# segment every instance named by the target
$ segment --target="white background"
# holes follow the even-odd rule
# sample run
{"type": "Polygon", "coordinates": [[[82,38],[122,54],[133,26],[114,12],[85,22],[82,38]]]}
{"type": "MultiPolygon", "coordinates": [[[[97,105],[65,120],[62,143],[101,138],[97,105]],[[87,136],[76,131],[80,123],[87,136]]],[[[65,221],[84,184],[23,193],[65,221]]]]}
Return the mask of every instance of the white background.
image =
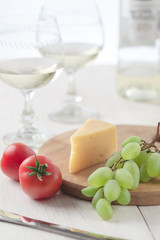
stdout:
{"type": "MultiPolygon", "coordinates": [[[[105,31],[105,45],[103,51],[94,63],[95,64],[116,64],[117,60],[117,56],[118,36],[118,24],[119,4],[120,0],[96,0],[96,1],[99,6],[105,31]]],[[[9,14],[17,12],[19,13],[24,12],[37,12],[45,1],[46,0],[0,0],[0,14],[5,14],[3,13],[9,14]]],[[[77,0],[80,1],[82,0],[77,0]]]]}

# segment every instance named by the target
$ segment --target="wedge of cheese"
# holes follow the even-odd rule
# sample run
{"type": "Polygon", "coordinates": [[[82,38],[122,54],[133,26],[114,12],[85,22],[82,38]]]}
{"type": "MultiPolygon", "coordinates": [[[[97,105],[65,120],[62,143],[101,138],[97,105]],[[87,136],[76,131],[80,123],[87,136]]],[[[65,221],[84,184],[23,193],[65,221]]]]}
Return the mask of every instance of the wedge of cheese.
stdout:
{"type": "Polygon", "coordinates": [[[91,166],[104,161],[117,150],[117,141],[116,126],[106,122],[95,119],[88,119],[84,124],[84,125],[71,136],[71,152],[69,164],[69,170],[71,173],[75,173],[80,171],[91,166]]]}

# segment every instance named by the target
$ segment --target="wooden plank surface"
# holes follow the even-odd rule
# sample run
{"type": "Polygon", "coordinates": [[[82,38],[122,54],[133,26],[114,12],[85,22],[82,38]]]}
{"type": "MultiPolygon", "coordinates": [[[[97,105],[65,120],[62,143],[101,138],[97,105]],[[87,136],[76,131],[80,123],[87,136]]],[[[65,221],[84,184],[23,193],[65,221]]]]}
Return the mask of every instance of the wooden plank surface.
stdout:
{"type": "MultiPolygon", "coordinates": [[[[63,178],[62,191],[67,194],[83,199],[90,200],[81,194],[81,189],[87,186],[87,179],[90,174],[97,168],[104,165],[104,163],[98,164],[96,165],[81,171],[75,174],[71,174],[68,169],[69,163],[69,159],[71,147],[70,142],[70,137],[75,130],[59,135],[53,138],[43,145],[39,150],[39,154],[44,154],[48,156],[54,162],[58,165],[62,172],[63,178]]],[[[140,206],[149,205],[156,205],[160,204],[160,180],[154,179],[147,183],[140,183],[137,189],[131,192],[131,200],[130,205],[142,205],[140,206]]],[[[123,140],[129,136],[135,135],[140,137],[149,143],[154,136],[156,131],[155,127],[144,126],[122,125],[117,126],[118,142],[118,149],[121,149],[121,144],[123,140]]],[[[159,146],[159,144],[156,145],[159,146]]]]}
{"type": "Polygon", "coordinates": [[[159,228],[160,220],[160,206],[147,206],[149,207],[144,206],[140,206],[139,209],[147,224],[149,229],[152,233],[154,239],[160,239],[160,226],[159,228]]]}

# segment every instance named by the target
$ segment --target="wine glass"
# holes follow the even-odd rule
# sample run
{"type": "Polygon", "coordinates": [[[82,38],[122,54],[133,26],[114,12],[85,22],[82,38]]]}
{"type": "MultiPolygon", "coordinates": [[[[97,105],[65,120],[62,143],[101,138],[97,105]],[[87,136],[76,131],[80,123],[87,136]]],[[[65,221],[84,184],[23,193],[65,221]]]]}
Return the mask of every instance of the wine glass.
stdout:
{"type": "MultiPolygon", "coordinates": [[[[91,117],[97,117],[97,113],[95,110],[87,108],[84,104],[82,100],[82,96],[77,93],[75,82],[75,72],[80,68],[92,61],[97,57],[99,53],[102,49],[104,41],[104,35],[102,23],[97,5],[93,1],[89,0],[80,1],[66,0],[53,0],[45,3],[42,7],[41,14],[41,18],[45,19],[52,14],[56,16],[60,30],[62,38],[64,54],[64,69],[68,76],[68,87],[67,92],[64,98],[64,103],[61,109],[57,111],[50,114],[51,120],[67,123],[80,123],[86,120],[91,117]]],[[[44,56],[51,57],[56,55],[60,60],[62,57],[62,55],[59,56],[55,48],[48,49],[43,52],[44,56]]]]}
{"type": "Polygon", "coordinates": [[[45,132],[38,130],[35,125],[35,115],[32,106],[32,100],[36,89],[43,86],[56,79],[62,70],[62,64],[60,59],[53,58],[52,60],[49,58],[45,57],[41,54],[41,50],[47,46],[53,45],[59,51],[59,55],[62,53],[61,48],[62,50],[61,38],[56,20],[53,16],[49,19],[45,20],[39,19],[39,15],[9,15],[5,16],[0,16],[0,80],[11,86],[20,90],[24,97],[24,109],[21,116],[22,127],[16,132],[5,135],[3,139],[5,143],[10,144],[14,142],[21,142],[30,146],[36,149],[42,145],[50,136],[45,132]]]}

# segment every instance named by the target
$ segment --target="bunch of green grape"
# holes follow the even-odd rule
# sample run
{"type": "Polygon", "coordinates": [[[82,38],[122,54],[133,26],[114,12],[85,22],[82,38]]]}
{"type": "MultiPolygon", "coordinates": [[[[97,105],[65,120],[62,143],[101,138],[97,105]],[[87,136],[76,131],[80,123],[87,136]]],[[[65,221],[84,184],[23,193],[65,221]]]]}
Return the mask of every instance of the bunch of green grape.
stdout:
{"type": "Polygon", "coordinates": [[[88,178],[88,187],[82,189],[82,194],[88,197],[92,197],[92,205],[96,210],[98,214],[103,218],[101,219],[107,220],[111,218],[113,214],[113,210],[111,205],[113,201],[117,201],[119,204],[126,205],[130,203],[131,198],[130,194],[130,190],[135,190],[138,186],[140,181],[143,182],[148,182],[152,178],[156,177],[160,177],[160,152],[154,144],[154,142],[148,143],[136,136],[132,136],[125,140],[122,144],[122,150],[114,153],[107,161],[104,167],[101,167],[95,170],[88,178]]]}

